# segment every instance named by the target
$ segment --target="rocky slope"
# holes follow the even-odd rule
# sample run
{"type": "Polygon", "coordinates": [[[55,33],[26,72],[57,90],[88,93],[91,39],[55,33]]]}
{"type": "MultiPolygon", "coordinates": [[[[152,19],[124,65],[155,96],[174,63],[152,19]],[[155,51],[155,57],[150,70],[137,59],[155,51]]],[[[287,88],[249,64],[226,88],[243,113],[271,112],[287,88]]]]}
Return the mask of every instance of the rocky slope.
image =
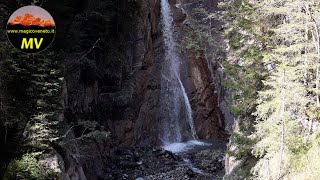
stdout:
{"type": "MultiPolygon", "coordinates": [[[[118,45],[121,54],[118,61],[111,58],[116,55],[102,50],[106,48],[112,48],[105,37],[105,32],[108,27],[103,27],[104,19],[100,16],[105,13],[103,1],[88,1],[82,10],[74,14],[72,19],[68,23],[68,28],[64,41],[70,46],[66,46],[65,69],[64,99],[66,110],[65,117],[68,121],[91,120],[97,121],[107,130],[111,132],[112,146],[126,146],[130,145],[151,146],[160,145],[158,134],[160,127],[158,123],[161,63],[164,55],[160,18],[160,0],[149,0],[132,2],[122,1],[117,4],[120,13],[127,13],[128,9],[134,7],[136,13],[132,14],[126,24],[117,21],[117,28],[111,27],[112,31],[120,32],[123,43],[118,45]]],[[[208,69],[208,60],[203,52],[199,57],[192,52],[186,52],[182,55],[185,59],[182,81],[186,86],[188,96],[191,101],[196,129],[200,139],[226,138],[226,132],[225,115],[219,105],[224,101],[220,83],[221,74],[216,59],[210,59],[213,64],[212,69],[208,69]]],[[[184,1],[171,1],[174,14],[176,37],[181,41],[184,37],[183,31],[188,25],[188,16],[191,16],[191,9],[201,6],[212,7],[207,10],[214,10],[215,1],[192,2],[184,1]]],[[[102,174],[103,169],[97,170],[97,164],[91,163],[86,163],[85,172],[93,171],[87,174],[102,174]]],[[[105,145],[96,143],[95,153],[100,154],[105,145]]],[[[101,166],[108,161],[103,161],[97,157],[97,161],[101,166]]],[[[216,58],[224,58],[217,54],[216,58]]],[[[211,26],[217,31],[218,27],[211,26]]]]}
{"type": "Polygon", "coordinates": [[[197,180],[222,179],[224,172],[224,153],[225,147],[221,144],[225,142],[215,142],[214,145],[208,146],[202,149],[198,149],[195,151],[191,151],[183,153],[177,155],[159,148],[136,147],[118,148],[113,151],[111,155],[107,157],[108,161],[109,162],[105,168],[106,175],[106,179],[125,179],[148,180],[156,180],[160,179],[173,180],[179,179],[183,180],[188,179],[197,180]]]}

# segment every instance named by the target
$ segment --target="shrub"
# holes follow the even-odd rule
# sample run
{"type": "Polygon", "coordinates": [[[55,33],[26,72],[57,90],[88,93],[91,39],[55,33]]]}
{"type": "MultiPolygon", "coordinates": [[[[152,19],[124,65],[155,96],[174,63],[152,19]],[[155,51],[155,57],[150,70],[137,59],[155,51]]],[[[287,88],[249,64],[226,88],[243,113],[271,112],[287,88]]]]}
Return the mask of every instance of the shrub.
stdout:
{"type": "Polygon", "coordinates": [[[40,165],[35,157],[31,154],[24,154],[21,159],[15,160],[10,163],[5,174],[4,179],[5,180],[14,179],[33,180],[40,180],[49,179],[47,178],[49,174],[49,173],[40,165]]]}

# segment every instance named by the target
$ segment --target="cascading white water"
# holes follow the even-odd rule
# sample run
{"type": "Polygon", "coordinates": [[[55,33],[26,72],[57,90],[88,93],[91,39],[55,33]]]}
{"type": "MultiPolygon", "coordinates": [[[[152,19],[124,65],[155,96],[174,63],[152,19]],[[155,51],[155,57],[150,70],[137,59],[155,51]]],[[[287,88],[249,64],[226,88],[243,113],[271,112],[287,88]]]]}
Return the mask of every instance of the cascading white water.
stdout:
{"type": "Polygon", "coordinates": [[[192,111],[190,103],[184,87],[180,79],[181,78],[178,78],[179,84],[182,90],[183,98],[185,103],[185,107],[187,110],[187,120],[189,124],[191,129],[192,137],[195,139],[197,139],[197,136],[193,121],[192,115],[192,111]]]}
{"type": "Polygon", "coordinates": [[[193,121],[192,115],[192,111],[190,103],[187,94],[183,85],[180,78],[180,59],[177,52],[176,47],[177,45],[173,35],[173,18],[170,6],[168,0],[161,0],[161,7],[162,21],[165,50],[165,57],[162,63],[161,89],[160,102],[161,107],[160,112],[160,119],[162,127],[162,131],[160,137],[164,145],[168,145],[174,143],[180,142],[184,140],[197,139],[196,132],[193,121]],[[189,127],[188,132],[183,128],[186,123],[189,127]],[[182,139],[186,136],[189,136],[189,139],[182,139]]]}

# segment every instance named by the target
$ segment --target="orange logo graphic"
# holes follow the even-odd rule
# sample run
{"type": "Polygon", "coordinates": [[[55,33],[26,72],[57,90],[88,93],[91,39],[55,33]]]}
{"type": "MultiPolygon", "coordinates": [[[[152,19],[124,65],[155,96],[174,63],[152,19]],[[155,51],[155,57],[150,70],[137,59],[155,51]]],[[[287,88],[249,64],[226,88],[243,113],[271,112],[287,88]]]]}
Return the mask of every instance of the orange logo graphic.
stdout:
{"type": "Polygon", "coordinates": [[[8,25],[14,25],[31,26],[50,27],[55,27],[55,23],[50,20],[44,20],[38,17],[35,17],[31,14],[27,13],[23,15],[25,16],[19,16],[15,17],[12,21],[8,22],[8,25]]]}
{"type": "Polygon", "coordinates": [[[7,22],[6,33],[7,31],[7,36],[12,45],[19,50],[26,53],[37,53],[42,51],[49,47],[53,41],[56,33],[56,25],[52,16],[44,9],[38,6],[26,6],[22,7],[17,10],[12,14],[7,22]]]}

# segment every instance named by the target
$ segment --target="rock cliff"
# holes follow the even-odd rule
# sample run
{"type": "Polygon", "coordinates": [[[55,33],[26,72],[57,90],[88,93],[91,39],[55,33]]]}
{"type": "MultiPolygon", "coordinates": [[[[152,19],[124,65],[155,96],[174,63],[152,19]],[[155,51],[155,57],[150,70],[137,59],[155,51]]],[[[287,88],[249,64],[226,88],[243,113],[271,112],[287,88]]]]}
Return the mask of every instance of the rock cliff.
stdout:
{"type": "MultiPolygon", "coordinates": [[[[88,178],[102,174],[104,161],[99,157],[105,153],[109,153],[114,147],[138,145],[145,146],[154,146],[161,145],[158,137],[160,125],[158,117],[159,113],[160,78],[162,61],[164,57],[163,39],[161,29],[160,0],[139,1],[120,1],[110,6],[102,1],[79,1],[84,6],[80,9],[73,10],[73,15],[68,14],[69,18],[62,22],[69,28],[65,30],[65,37],[58,36],[60,45],[65,48],[65,76],[64,89],[65,119],[69,122],[76,122],[81,120],[98,121],[103,128],[111,133],[110,143],[102,144],[96,141],[81,145],[94,147],[95,161],[93,163],[81,158],[80,164],[85,164],[84,169],[88,178]],[[108,9],[117,8],[116,15],[109,20],[104,17],[108,9]],[[123,14],[122,19],[118,14],[123,14]]],[[[203,49],[199,56],[192,51],[186,51],[180,55],[183,59],[182,80],[186,87],[187,93],[191,102],[196,130],[200,139],[219,139],[227,137],[224,109],[220,106],[223,102],[223,90],[221,84],[222,73],[218,63],[223,57],[220,52],[213,58],[207,60],[203,49]]],[[[173,9],[175,24],[175,35],[179,43],[187,36],[183,32],[188,26],[188,20],[193,8],[203,6],[214,12],[216,1],[192,2],[170,0],[173,9]]],[[[214,32],[218,31],[219,25],[212,26],[214,32]]],[[[76,138],[82,131],[74,132],[76,138]]],[[[88,149],[78,149],[78,154],[88,149]]],[[[72,5],[67,11],[76,7],[72,5]]]]}
{"type": "MultiPolygon", "coordinates": [[[[60,115],[59,120],[63,126],[59,131],[66,134],[61,136],[66,138],[62,144],[48,143],[53,151],[43,158],[61,169],[63,179],[96,179],[105,175],[108,156],[113,153],[116,148],[124,146],[156,147],[161,145],[159,138],[160,121],[159,117],[161,80],[161,69],[163,65],[164,53],[164,44],[161,21],[160,0],[121,0],[117,1],[107,0],[51,0],[34,2],[50,12],[55,20],[57,31],[55,42],[49,50],[65,61],[61,67],[63,71],[63,111],[60,115]],[[82,135],[87,135],[90,123],[98,123],[94,130],[106,131],[110,132],[109,140],[81,139],[82,135]]],[[[224,93],[221,81],[223,75],[222,68],[220,64],[224,57],[223,51],[219,49],[209,56],[205,48],[195,49],[183,49],[182,45],[184,40],[189,38],[187,33],[191,26],[190,19],[197,19],[200,23],[204,17],[194,15],[193,10],[202,8],[211,13],[216,11],[217,0],[204,0],[195,2],[190,0],[169,0],[174,16],[174,35],[180,47],[181,67],[181,78],[192,106],[194,122],[198,137],[202,140],[213,139],[223,139],[228,136],[226,129],[230,124],[223,97],[224,93]]],[[[9,2],[0,3],[1,7],[6,10],[1,17],[3,25],[12,11],[31,2],[22,0],[14,3],[9,2]]],[[[220,28],[219,22],[215,20],[209,27],[212,34],[222,50],[224,47],[223,42],[218,32],[220,28]]],[[[8,132],[9,136],[16,133],[20,137],[23,131],[23,127],[8,132]]],[[[17,147],[18,140],[14,140],[15,144],[5,154],[10,154],[17,147]]],[[[25,126],[26,120],[19,125],[25,126]]],[[[203,25],[209,25],[205,21],[203,25]]]]}
{"type": "MultiPolygon", "coordinates": [[[[71,44],[67,48],[68,54],[65,58],[66,65],[64,93],[66,108],[66,118],[74,119],[92,119],[98,121],[110,132],[115,144],[134,145],[159,145],[158,134],[159,125],[158,120],[161,63],[163,58],[163,41],[161,32],[160,13],[160,0],[149,0],[147,1],[138,1],[133,4],[139,8],[127,24],[118,24],[117,30],[121,32],[124,44],[117,45],[124,51],[118,63],[110,55],[103,51],[104,48],[112,48],[107,44],[110,39],[103,39],[104,33],[108,27],[103,27],[104,20],[98,15],[105,13],[103,8],[97,9],[94,4],[103,3],[98,1],[88,3],[83,11],[75,14],[65,39],[71,44]],[[84,37],[91,37],[85,42],[84,37]]],[[[200,139],[207,139],[221,137],[225,135],[224,115],[219,107],[222,96],[218,97],[219,87],[212,85],[218,82],[220,77],[213,78],[203,53],[200,58],[188,51],[185,56],[184,82],[187,86],[188,95],[191,101],[196,129],[200,139]]],[[[171,1],[175,17],[175,31],[179,40],[184,38],[181,32],[185,26],[184,22],[189,14],[176,7],[177,3],[182,4],[189,2],[181,2],[171,1]]],[[[124,1],[118,5],[121,13],[125,13],[133,3],[124,1]]],[[[211,70],[215,71],[219,68],[217,65],[211,70]]],[[[218,74],[214,72],[214,76],[218,74]]]]}

